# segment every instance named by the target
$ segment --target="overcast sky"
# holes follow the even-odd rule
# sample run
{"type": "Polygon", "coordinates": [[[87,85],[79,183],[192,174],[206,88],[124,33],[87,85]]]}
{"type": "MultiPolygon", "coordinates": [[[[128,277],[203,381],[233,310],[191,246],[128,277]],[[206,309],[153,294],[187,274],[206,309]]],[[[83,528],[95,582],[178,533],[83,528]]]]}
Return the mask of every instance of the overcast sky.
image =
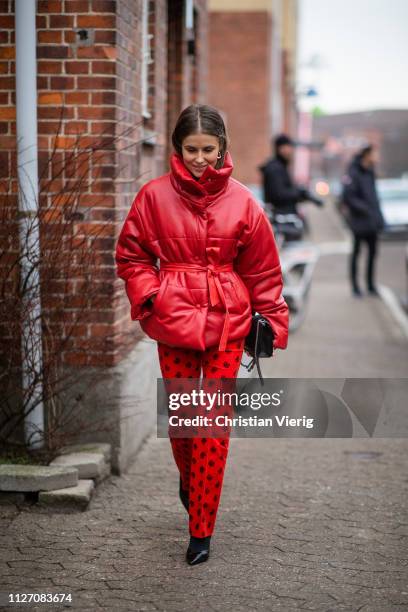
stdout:
{"type": "MultiPolygon", "coordinates": [[[[320,94],[312,103],[328,113],[389,108],[408,108],[408,0],[299,0],[299,88],[314,84],[320,94]],[[320,57],[321,68],[309,69],[302,66],[314,56],[320,57]]],[[[311,104],[312,100],[304,99],[302,106],[311,104]]]]}

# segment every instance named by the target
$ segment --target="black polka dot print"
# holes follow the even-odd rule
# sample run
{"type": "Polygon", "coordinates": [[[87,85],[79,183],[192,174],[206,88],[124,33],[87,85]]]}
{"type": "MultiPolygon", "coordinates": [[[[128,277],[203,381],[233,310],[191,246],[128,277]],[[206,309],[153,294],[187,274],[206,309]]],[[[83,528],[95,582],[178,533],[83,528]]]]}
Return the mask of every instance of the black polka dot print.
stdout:
{"type": "MultiPolygon", "coordinates": [[[[216,517],[221,495],[223,479],[229,446],[229,435],[225,439],[215,438],[169,438],[175,462],[180,474],[183,489],[189,493],[189,529],[190,535],[198,537],[205,537],[213,534],[216,522],[216,517]]],[[[170,383],[172,378],[192,378],[191,372],[195,372],[197,378],[202,369],[203,379],[223,379],[236,378],[241,360],[244,343],[244,339],[233,341],[228,343],[225,351],[216,351],[210,348],[203,352],[171,347],[158,342],[159,361],[163,378],[170,383]]],[[[208,380],[208,386],[214,386],[215,381],[208,380]]]]}

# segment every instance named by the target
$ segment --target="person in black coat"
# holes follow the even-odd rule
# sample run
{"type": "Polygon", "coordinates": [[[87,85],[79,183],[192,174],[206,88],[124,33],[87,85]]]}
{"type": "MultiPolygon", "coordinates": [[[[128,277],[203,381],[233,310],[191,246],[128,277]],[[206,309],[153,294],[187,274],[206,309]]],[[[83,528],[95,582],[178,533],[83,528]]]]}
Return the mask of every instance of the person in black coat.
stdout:
{"type": "Polygon", "coordinates": [[[376,188],[374,167],[376,153],[372,145],[367,145],[353,159],[343,180],[343,189],[342,200],[345,208],[346,220],[354,238],[353,248],[350,260],[349,272],[353,295],[360,298],[362,294],[358,280],[358,259],[362,242],[366,242],[368,249],[368,254],[366,270],[366,279],[368,294],[379,296],[375,283],[375,261],[377,250],[378,233],[384,228],[385,223],[381,210],[376,188]]]}
{"type": "Polygon", "coordinates": [[[263,198],[265,203],[273,208],[274,212],[282,214],[295,214],[299,215],[297,208],[297,204],[304,201],[313,201],[317,206],[322,206],[322,202],[310,194],[307,189],[295,185],[289,173],[289,166],[293,158],[294,150],[294,143],[285,133],[275,137],[274,144],[275,157],[268,160],[263,164],[258,167],[263,176],[263,198]]]}

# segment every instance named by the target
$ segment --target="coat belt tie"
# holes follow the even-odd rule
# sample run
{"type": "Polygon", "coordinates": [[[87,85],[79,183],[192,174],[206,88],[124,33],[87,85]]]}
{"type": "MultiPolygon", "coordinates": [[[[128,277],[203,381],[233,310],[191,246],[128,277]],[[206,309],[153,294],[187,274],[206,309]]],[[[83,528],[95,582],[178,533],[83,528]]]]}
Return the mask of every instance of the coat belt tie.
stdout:
{"type": "Polygon", "coordinates": [[[225,309],[225,316],[223,328],[219,346],[219,351],[225,351],[229,333],[230,321],[230,315],[225,296],[219,277],[219,272],[233,271],[233,267],[232,263],[222,264],[224,265],[210,264],[203,266],[197,264],[179,263],[172,263],[160,262],[160,270],[168,271],[189,272],[191,271],[206,272],[209,292],[209,300],[212,307],[222,302],[225,309]]]}

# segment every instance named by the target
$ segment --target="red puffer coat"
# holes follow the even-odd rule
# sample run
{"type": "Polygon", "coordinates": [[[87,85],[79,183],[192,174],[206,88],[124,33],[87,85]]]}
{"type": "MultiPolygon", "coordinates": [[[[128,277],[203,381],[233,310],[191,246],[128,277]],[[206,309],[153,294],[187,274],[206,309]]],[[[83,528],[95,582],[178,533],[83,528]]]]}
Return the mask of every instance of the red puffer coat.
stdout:
{"type": "Polygon", "coordinates": [[[142,329],[153,339],[174,346],[200,350],[214,346],[224,351],[226,340],[236,340],[246,336],[250,330],[252,310],[261,313],[270,323],[275,334],[274,347],[286,349],[288,332],[288,308],[282,296],[282,279],[279,257],[271,226],[262,209],[247,188],[231,176],[233,165],[231,157],[227,151],[223,167],[218,170],[208,165],[199,180],[193,177],[177,153],[172,154],[170,172],[147,183],[140,189],[130,209],[119,236],[116,249],[117,274],[126,281],[126,290],[131,306],[131,320],[140,320],[142,329]],[[157,293],[153,304],[148,298],[157,293]]]}

